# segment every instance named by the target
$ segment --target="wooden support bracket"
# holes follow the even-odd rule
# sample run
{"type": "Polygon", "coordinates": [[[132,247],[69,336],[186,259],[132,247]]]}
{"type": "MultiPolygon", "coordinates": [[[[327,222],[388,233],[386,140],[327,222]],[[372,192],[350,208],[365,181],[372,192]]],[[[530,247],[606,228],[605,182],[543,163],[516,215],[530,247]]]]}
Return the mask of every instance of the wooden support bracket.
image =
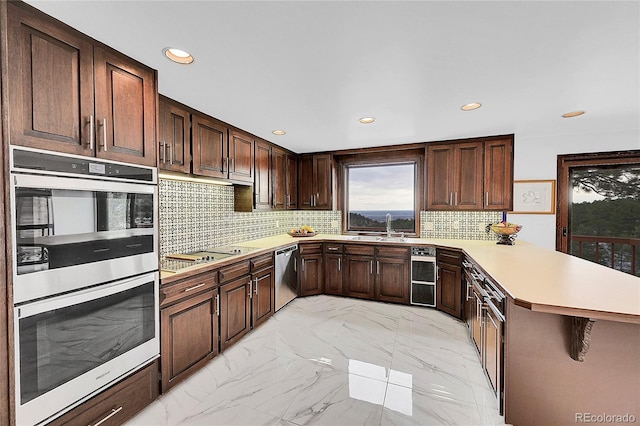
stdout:
{"type": "Polygon", "coordinates": [[[592,327],[596,320],[592,319],[579,317],[571,317],[571,330],[570,353],[571,358],[579,362],[583,362],[590,345],[592,327]]]}

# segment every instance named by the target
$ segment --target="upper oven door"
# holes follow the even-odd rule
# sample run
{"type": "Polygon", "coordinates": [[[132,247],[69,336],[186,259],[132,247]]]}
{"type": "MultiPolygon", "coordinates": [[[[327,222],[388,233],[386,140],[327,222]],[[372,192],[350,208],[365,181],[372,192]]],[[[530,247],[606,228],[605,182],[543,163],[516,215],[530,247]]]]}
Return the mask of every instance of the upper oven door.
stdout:
{"type": "Polygon", "coordinates": [[[11,180],[12,224],[14,299],[16,304],[158,269],[157,249],[157,185],[14,173],[11,180]]]}

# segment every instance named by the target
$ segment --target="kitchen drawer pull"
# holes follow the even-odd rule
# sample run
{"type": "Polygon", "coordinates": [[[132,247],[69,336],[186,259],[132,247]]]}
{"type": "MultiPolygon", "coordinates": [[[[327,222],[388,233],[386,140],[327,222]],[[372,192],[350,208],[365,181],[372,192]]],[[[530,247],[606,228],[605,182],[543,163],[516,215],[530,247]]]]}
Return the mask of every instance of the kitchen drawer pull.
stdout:
{"type": "Polygon", "coordinates": [[[220,316],[220,298],[219,294],[216,294],[215,301],[216,299],[216,316],[220,316]]]}
{"type": "Polygon", "coordinates": [[[95,137],[94,116],[90,115],[88,120],[89,128],[89,147],[92,151],[94,149],[95,137]]]}
{"type": "Polygon", "coordinates": [[[341,259],[339,256],[338,261],[338,271],[341,271],[341,259]]]}
{"type": "Polygon", "coordinates": [[[166,164],[166,141],[162,141],[161,144],[161,148],[162,158],[161,162],[164,164],[166,164]]]}
{"type": "Polygon", "coordinates": [[[103,148],[106,153],[107,151],[107,125],[106,118],[103,118],[101,124],[103,135],[103,148]]]}
{"type": "Polygon", "coordinates": [[[337,247],[328,247],[327,249],[330,251],[337,251],[340,249],[337,247]]]}
{"type": "Polygon", "coordinates": [[[380,272],[380,262],[378,261],[376,261],[376,274],[378,274],[379,276],[380,272]]]}
{"type": "Polygon", "coordinates": [[[472,264],[468,262],[464,261],[463,260],[462,264],[464,268],[468,269],[472,267],[472,264]]]}
{"type": "Polygon", "coordinates": [[[253,280],[250,279],[248,285],[249,283],[249,290],[248,297],[251,298],[253,297],[253,280]]]}
{"type": "Polygon", "coordinates": [[[450,192],[449,203],[450,206],[453,205],[453,192],[450,192]]]}
{"type": "Polygon", "coordinates": [[[94,426],[98,426],[105,422],[118,413],[123,409],[123,406],[120,406],[120,407],[116,409],[112,409],[111,413],[110,413],[98,422],[93,425],[94,426]]]}
{"type": "Polygon", "coordinates": [[[485,192],[485,207],[489,205],[489,193],[487,192],[485,192]]]}
{"type": "Polygon", "coordinates": [[[504,316],[493,303],[490,298],[486,298],[485,301],[486,306],[488,306],[493,313],[500,322],[505,322],[505,318],[504,316]]]}
{"type": "Polygon", "coordinates": [[[305,260],[304,258],[301,260],[302,264],[302,272],[306,271],[305,270],[305,260]]]}
{"type": "Polygon", "coordinates": [[[373,262],[371,259],[370,264],[370,273],[373,274],[373,262]]]}
{"type": "Polygon", "coordinates": [[[254,291],[255,295],[258,295],[258,278],[256,278],[258,277],[254,278],[254,291]]]}
{"type": "Polygon", "coordinates": [[[198,288],[202,287],[206,285],[206,283],[201,283],[199,284],[185,289],[184,292],[187,292],[192,291],[198,288]]]}

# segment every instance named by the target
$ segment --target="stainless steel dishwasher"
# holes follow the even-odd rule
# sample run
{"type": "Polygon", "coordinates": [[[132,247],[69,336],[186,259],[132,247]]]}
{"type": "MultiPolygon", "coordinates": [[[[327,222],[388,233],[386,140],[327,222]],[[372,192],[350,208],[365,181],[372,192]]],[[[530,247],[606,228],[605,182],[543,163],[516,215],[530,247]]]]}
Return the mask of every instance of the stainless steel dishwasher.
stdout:
{"type": "Polygon", "coordinates": [[[297,244],[277,250],[275,254],[275,309],[277,311],[296,297],[298,292],[297,287],[297,273],[296,256],[298,248],[297,244]]]}

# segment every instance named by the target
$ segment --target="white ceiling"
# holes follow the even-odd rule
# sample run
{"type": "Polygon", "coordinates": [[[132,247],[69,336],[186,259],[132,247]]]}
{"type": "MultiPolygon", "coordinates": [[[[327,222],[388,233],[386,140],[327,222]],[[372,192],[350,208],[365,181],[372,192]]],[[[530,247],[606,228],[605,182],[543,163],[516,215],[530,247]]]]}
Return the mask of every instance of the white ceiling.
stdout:
{"type": "Polygon", "coordinates": [[[509,133],[535,135],[638,129],[640,124],[640,1],[409,1],[48,1],[27,1],[60,20],[158,70],[160,93],[299,153],[509,133]],[[197,60],[190,66],[173,64],[162,55],[162,49],[169,46],[190,51],[197,60]],[[588,112],[582,117],[562,120],[561,113],[582,109],[588,112]],[[482,109],[464,113],[459,107],[469,102],[482,102],[482,109]],[[374,124],[362,125],[357,119],[364,116],[378,117],[374,124]],[[286,136],[273,136],[273,129],[286,129],[286,136]]]}

